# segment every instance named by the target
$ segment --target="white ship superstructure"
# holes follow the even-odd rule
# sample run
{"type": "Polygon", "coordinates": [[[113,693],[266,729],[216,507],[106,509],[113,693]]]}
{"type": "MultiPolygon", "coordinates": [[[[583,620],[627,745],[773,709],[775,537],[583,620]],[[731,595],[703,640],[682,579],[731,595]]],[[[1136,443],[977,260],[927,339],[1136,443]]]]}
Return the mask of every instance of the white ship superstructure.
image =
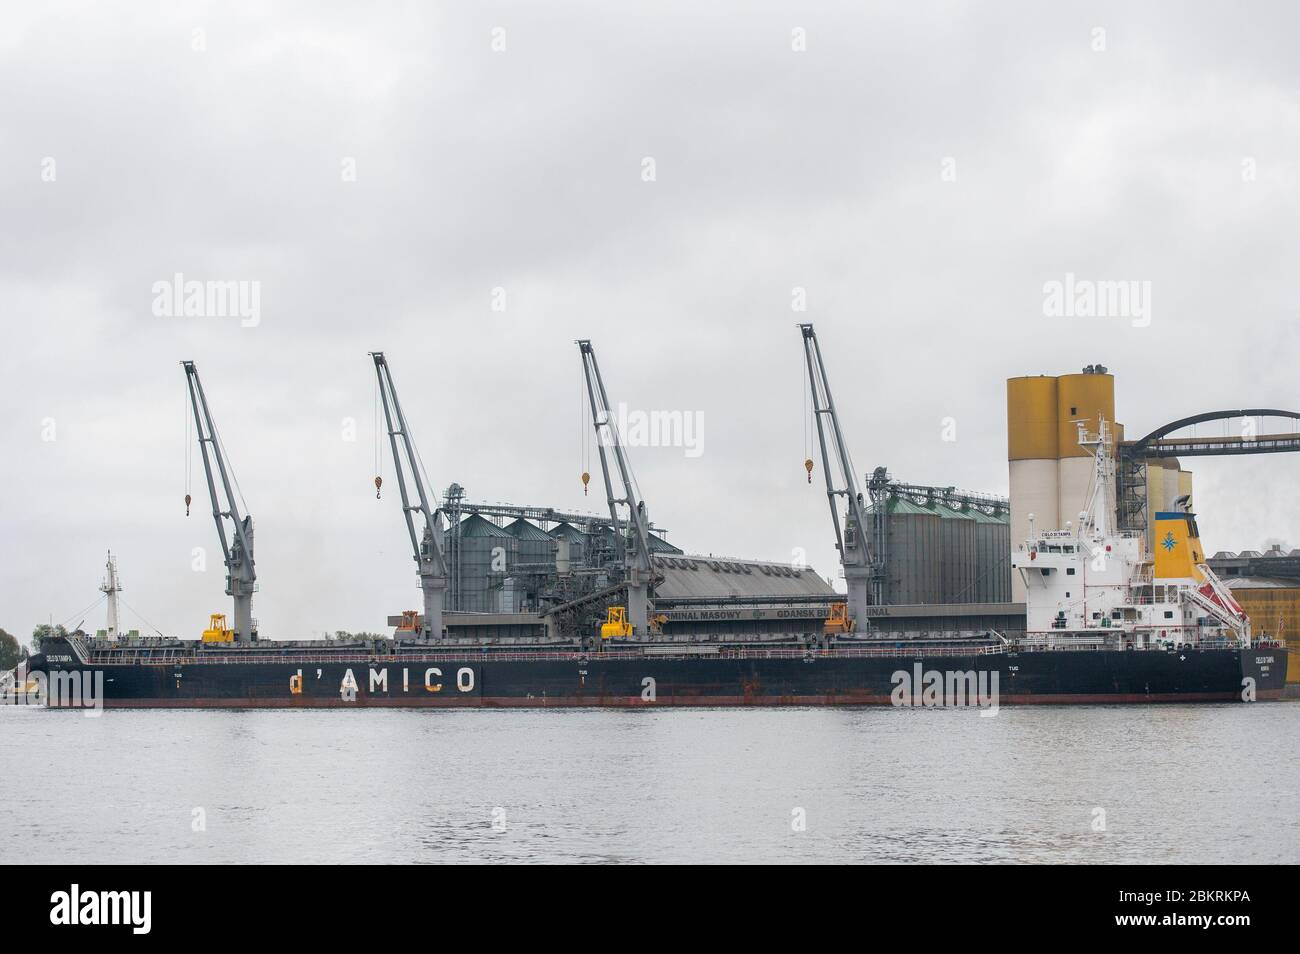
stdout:
{"type": "Polygon", "coordinates": [[[1027,608],[1025,644],[1050,648],[1172,649],[1197,647],[1250,646],[1252,639],[1249,618],[1206,564],[1189,498],[1180,497],[1171,504],[1171,509],[1154,514],[1154,554],[1146,554],[1144,533],[1116,531],[1114,495],[1114,449],[1109,423],[1102,419],[1097,434],[1089,435],[1080,424],[1078,441],[1094,455],[1093,476],[1086,507],[1078,515],[1078,523],[1067,522],[1065,528],[1038,531],[1030,514],[1030,537],[1012,552],[1012,565],[1025,584],[1027,608]]]}

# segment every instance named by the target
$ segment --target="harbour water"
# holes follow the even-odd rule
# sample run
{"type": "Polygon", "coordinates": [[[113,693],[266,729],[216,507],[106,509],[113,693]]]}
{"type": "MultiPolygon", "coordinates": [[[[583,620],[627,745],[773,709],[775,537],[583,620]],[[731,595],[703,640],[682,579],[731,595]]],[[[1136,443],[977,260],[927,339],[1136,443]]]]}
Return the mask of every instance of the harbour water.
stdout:
{"type": "Polygon", "coordinates": [[[1270,704],[1004,708],[991,718],[971,709],[540,710],[108,711],[93,719],[77,713],[0,706],[0,863],[269,863],[514,861],[531,862],[937,862],[1239,863],[1300,861],[1300,702],[1270,704]]]}

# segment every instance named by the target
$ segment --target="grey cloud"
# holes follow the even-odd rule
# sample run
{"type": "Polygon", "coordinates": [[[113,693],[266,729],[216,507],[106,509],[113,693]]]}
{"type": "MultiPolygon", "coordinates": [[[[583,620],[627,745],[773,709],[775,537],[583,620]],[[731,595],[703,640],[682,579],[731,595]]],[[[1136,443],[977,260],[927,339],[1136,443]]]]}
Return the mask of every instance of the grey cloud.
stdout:
{"type": "MultiPolygon", "coordinates": [[[[9,10],[0,69],[0,302],[4,307],[1,501],[6,555],[0,575],[0,625],[20,633],[93,600],[105,548],[120,553],[129,602],[168,632],[197,633],[208,611],[226,606],[219,572],[191,573],[190,549],[216,543],[202,506],[185,521],[181,358],[197,360],[259,529],[260,617],[269,636],[374,627],[418,596],[393,499],[373,500],[370,348],[388,351],[434,483],[462,482],[478,497],[601,509],[580,487],[576,336],[595,339],[615,402],[704,412],[707,446],[698,461],[654,447],[633,456],[654,516],[688,549],[783,559],[800,546],[823,574],[836,573],[823,496],[804,480],[797,319],[817,321],[860,471],[884,463],[907,479],[1005,491],[1004,377],[1104,362],[1117,372],[1121,419],[1135,432],[1193,411],[1245,403],[1290,405],[1297,338],[1293,271],[1300,143],[1294,8],[1276,3],[1241,13],[1209,4],[921,4],[866,10],[859,4],[504,4],[433,8],[423,4],[166,5],[162,10],[74,3],[9,10]],[[1043,318],[1042,283],[1066,273],[1153,282],[1153,325],[1043,318]],[[188,277],[261,281],[263,322],[254,330],[225,319],[161,319],[150,314],[151,284],[180,270],[188,277]],[[938,440],[943,417],[957,417],[959,441],[938,440]],[[807,28],[808,52],[790,52],[792,27],[807,28]],[[658,181],[640,182],[641,157],[657,159],[658,181]],[[808,291],[806,315],[789,310],[794,285],[808,291]],[[508,291],[508,312],[490,311],[491,288],[508,291]],[[490,51],[492,27],[506,27],[508,51],[490,51]],[[338,437],[347,416],[359,420],[356,444],[338,437]],[[44,156],[57,159],[57,182],[40,181],[44,156]],[[1095,26],[1107,29],[1106,53],[1088,47],[1095,26]],[[1242,158],[1256,158],[1258,181],[1242,182],[1242,158]],[[942,158],[956,159],[957,181],[940,181],[942,158]],[[343,158],[356,158],[357,182],[340,180],[343,158]],[[58,441],[40,441],[43,419],[57,420],[58,441]],[[191,50],[192,29],[206,30],[206,52],[191,50]]],[[[1284,457],[1197,463],[1202,527],[1211,550],[1255,546],[1266,537],[1298,538],[1284,457]]]]}

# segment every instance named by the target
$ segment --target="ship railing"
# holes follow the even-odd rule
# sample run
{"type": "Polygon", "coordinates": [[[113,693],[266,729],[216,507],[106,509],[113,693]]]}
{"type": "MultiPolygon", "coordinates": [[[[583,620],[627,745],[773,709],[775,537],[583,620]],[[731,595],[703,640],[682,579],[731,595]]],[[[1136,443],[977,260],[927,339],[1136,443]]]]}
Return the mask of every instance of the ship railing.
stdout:
{"type": "Polygon", "coordinates": [[[933,646],[919,645],[905,641],[899,641],[886,646],[860,647],[840,647],[822,650],[780,649],[747,649],[721,650],[717,657],[730,659],[793,658],[838,658],[920,656],[963,656],[1001,654],[1008,651],[1008,646],[983,644],[968,646],[951,645],[945,646],[933,646]]]}
{"type": "Polygon", "coordinates": [[[677,655],[683,658],[767,659],[844,658],[893,656],[963,656],[1001,654],[1014,650],[1014,646],[982,643],[975,645],[950,644],[933,646],[903,640],[876,646],[835,647],[831,649],[718,647],[716,652],[703,655],[691,647],[683,646],[674,654],[674,647],[663,645],[653,647],[654,652],[646,652],[645,648],[608,650],[590,653],[575,651],[478,651],[471,649],[461,652],[443,651],[398,655],[354,654],[312,654],[276,653],[163,655],[159,652],[97,652],[91,662],[105,664],[137,663],[154,665],[239,664],[243,663],[309,665],[325,663],[354,665],[415,663],[455,663],[531,661],[578,661],[662,658],[677,655]]]}
{"type": "MultiPolygon", "coordinates": [[[[393,655],[359,654],[297,654],[292,652],[233,654],[179,654],[174,650],[96,652],[89,655],[89,664],[193,665],[197,664],[286,663],[296,665],[334,664],[367,665],[371,663],[394,664],[557,661],[580,662],[599,660],[683,658],[766,659],[869,658],[887,656],[928,656],[947,657],[1002,654],[1018,652],[1099,651],[1116,648],[1116,639],[1127,642],[1117,629],[1109,637],[1022,637],[1009,645],[982,643],[974,645],[954,644],[928,645],[910,640],[897,640],[874,646],[844,646],[826,649],[787,647],[716,647],[716,652],[701,654],[695,647],[663,645],[630,649],[611,648],[601,652],[508,650],[502,651],[467,649],[462,652],[446,651],[393,655]]],[[[1188,640],[1186,645],[1199,649],[1231,649],[1239,645],[1232,639],[1188,640]]],[[[1149,645],[1140,651],[1165,651],[1149,645]]]]}
{"type": "Polygon", "coordinates": [[[75,634],[68,634],[65,639],[80,663],[85,664],[92,654],[81,637],[75,634]]]}
{"type": "Polygon", "coordinates": [[[283,663],[297,665],[328,663],[363,665],[371,663],[434,662],[472,662],[480,659],[509,661],[515,659],[567,661],[582,658],[580,654],[551,652],[527,653],[480,653],[471,649],[461,653],[447,652],[393,655],[361,654],[334,654],[260,653],[221,655],[216,653],[167,655],[163,652],[108,652],[96,654],[92,662],[105,663],[139,662],[145,664],[166,665],[251,664],[283,663]]]}
{"type": "MultiPolygon", "coordinates": [[[[1055,641],[1039,637],[1025,637],[1016,648],[1026,652],[1091,651],[1113,650],[1122,648],[1126,651],[1152,651],[1156,652],[1171,651],[1162,646],[1148,644],[1141,648],[1127,646],[1129,638],[1119,630],[1115,630],[1120,646],[1114,638],[1105,640],[1089,637],[1058,637],[1055,641]]],[[[1182,645],[1192,649],[1232,649],[1239,648],[1240,644],[1234,639],[1216,639],[1196,640],[1188,638],[1182,645]]]]}

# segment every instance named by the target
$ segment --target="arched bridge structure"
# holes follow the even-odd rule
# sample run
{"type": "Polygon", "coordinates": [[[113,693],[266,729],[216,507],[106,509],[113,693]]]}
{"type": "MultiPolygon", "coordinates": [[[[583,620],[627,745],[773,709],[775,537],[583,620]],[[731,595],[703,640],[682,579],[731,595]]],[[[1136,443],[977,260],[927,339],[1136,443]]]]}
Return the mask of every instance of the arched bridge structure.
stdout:
{"type": "Polygon", "coordinates": [[[1122,442],[1118,448],[1117,501],[1119,523],[1122,529],[1141,531],[1147,526],[1146,462],[1151,459],[1290,452],[1300,451],[1300,411],[1263,408],[1249,408],[1206,412],[1167,423],[1137,440],[1122,442]],[[1176,436],[1177,432],[1196,425],[1216,421],[1228,421],[1243,418],[1239,434],[1208,437],[1176,436]],[[1294,422],[1290,432],[1260,433],[1258,421],[1264,417],[1294,422]]]}

